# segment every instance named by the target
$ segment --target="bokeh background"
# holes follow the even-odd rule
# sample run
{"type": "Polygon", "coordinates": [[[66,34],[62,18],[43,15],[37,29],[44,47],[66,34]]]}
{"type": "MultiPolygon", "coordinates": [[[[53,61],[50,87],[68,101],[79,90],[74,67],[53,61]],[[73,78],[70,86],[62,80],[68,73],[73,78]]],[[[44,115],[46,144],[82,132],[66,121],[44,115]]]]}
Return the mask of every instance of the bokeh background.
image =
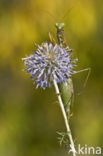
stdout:
{"type": "Polygon", "coordinates": [[[44,41],[49,41],[48,32],[52,32],[53,36],[56,37],[56,30],[54,26],[55,22],[65,22],[65,34],[67,39],[67,43],[74,49],[74,56],[79,58],[76,70],[85,69],[83,68],[91,67],[92,71],[84,92],[79,96],[76,95],[82,88],[87,72],[81,73],[74,76],[73,79],[75,91],[75,95],[72,109],[73,115],[71,119],[71,127],[76,145],[79,144],[97,147],[98,146],[103,147],[103,0],[97,0],[48,0],[0,0],[0,156],[58,156],[56,155],[67,156],[67,148],[65,151],[65,147],[60,147],[57,138],[56,131],[65,131],[65,128],[61,112],[56,98],[54,87],[44,90],[35,88],[31,79],[29,79],[29,75],[22,71],[24,65],[21,58],[32,53],[35,48],[35,43],[41,44],[44,41]]]}

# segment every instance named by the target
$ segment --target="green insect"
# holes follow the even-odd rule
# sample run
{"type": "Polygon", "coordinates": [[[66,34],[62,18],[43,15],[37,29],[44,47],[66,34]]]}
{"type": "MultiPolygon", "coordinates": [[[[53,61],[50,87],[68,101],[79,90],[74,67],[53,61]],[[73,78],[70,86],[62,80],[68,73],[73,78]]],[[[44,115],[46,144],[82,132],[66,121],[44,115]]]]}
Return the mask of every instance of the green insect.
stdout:
{"type": "Polygon", "coordinates": [[[72,52],[72,49],[70,49],[66,42],[66,40],[64,32],[64,28],[65,24],[63,23],[56,23],[55,26],[57,30],[57,37],[58,43],[61,47],[66,48],[68,52],[72,52]]]}
{"type": "MultiPolygon", "coordinates": [[[[74,93],[73,84],[72,78],[70,78],[66,80],[66,82],[59,85],[59,88],[62,100],[64,104],[66,113],[67,113],[68,118],[69,120],[70,114],[70,107],[72,102],[72,98],[74,93]]],[[[64,32],[64,28],[65,24],[63,23],[56,23],[55,26],[57,30],[57,39],[58,43],[60,46],[61,47],[66,49],[67,51],[67,52],[71,53],[72,51],[72,49],[70,49],[66,42],[66,40],[64,32]]],[[[83,88],[85,88],[86,84],[87,81],[89,76],[90,72],[91,69],[89,68],[88,68],[78,71],[76,71],[72,74],[76,74],[80,72],[87,71],[88,71],[88,73],[84,83],[83,88]]],[[[54,39],[53,38],[49,32],[49,37],[51,42],[55,44],[56,43],[54,39]]]]}
{"type": "MultiPolygon", "coordinates": [[[[67,79],[65,83],[60,84],[59,87],[62,99],[65,106],[65,107],[66,112],[69,118],[70,115],[70,107],[73,94],[74,90],[73,92],[73,83],[71,78],[70,78],[68,79],[67,79]]],[[[55,24],[57,31],[57,37],[58,43],[61,47],[66,49],[68,52],[72,52],[72,49],[70,49],[66,42],[64,31],[64,28],[65,24],[63,23],[57,23],[55,24]]]]}

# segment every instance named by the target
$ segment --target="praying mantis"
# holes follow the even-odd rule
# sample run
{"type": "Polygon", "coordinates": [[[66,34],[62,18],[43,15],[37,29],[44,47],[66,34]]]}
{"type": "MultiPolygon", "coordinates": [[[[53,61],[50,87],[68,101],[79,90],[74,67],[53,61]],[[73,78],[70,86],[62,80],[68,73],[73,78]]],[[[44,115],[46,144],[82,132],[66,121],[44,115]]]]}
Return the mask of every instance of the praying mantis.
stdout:
{"type": "MultiPolygon", "coordinates": [[[[66,80],[66,82],[61,83],[63,84],[58,85],[59,87],[60,92],[62,100],[64,104],[65,109],[68,119],[68,121],[71,115],[70,112],[70,108],[72,101],[72,99],[74,92],[72,77],[70,77],[70,78],[66,80]]],[[[60,23],[56,23],[55,26],[57,31],[56,35],[57,33],[57,43],[61,48],[65,48],[66,49],[68,53],[72,53],[72,48],[71,50],[67,44],[64,32],[64,28],[65,24],[61,22],[60,23]]],[[[83,69],[78,71],[73,71],[72,74],[73,75],[81,72],[88,71],[88,73],[85,80],[83,87],[84,90],[85,87],[91,71],[91,68],[85,68],[87,69],[83,69]]],[[[54,39],[51,34],[52,33],[49,33],[49,37],[50,41],[54,44],[56,44],[55,40],[54,39]]]]}

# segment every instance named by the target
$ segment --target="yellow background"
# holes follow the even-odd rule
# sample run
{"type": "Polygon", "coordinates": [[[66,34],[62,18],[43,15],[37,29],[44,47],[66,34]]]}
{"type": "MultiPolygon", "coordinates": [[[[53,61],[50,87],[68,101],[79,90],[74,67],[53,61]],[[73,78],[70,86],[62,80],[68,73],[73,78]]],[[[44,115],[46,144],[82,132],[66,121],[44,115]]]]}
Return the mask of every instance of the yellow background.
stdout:
{"type": "Polygon", "coordinates": [[[63,147],[60,148],[57,137],[56,131],[65,131],[65,128],[61,112],[58,103],[54,88],[44,90],[40,89],[35,89],[27,73],[22,71],[24,65],[21,58],[31,54],[34,49],[35,51],[35,43],[40,44],[45,41],[49,41],[48,32],[51,32],[56,38],[56,30],[54,26],[55,22],[65,22],[65,33],[69,46],[74,49],[74,55],[79,58],[76,70],[84,69],[90,66],[92,70],[86,88],[82,95],[78,96],[76,94],[78,92],[82,89],[83,83],[87,73],[86,72],[78,74],[73,77],[75,90],[75,96],[72,108],[73,115],[70,121],[74,139],[76,144],[92,146],[96,147],[97,146],[103,147],[103,74],[103,0],[28,0],[1,0],[0,3],[0,156],[67,156],[67,150],[63,147]]]}

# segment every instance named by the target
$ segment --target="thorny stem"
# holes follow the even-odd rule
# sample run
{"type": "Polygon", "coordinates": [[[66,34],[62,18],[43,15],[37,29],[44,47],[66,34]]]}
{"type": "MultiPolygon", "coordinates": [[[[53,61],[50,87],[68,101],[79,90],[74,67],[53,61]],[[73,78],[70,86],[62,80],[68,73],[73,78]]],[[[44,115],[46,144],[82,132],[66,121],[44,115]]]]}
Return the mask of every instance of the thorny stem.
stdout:
{"type": "Polygon", "coordinates": [[[76,156],[76,153],[75,150],[76,152],[75,148],[74,143],[71,132],[68,119],[67,118],[67,117],[64,106],[62,100],[62,98],[61,98],[58,86],[55,80],[55,74],[54,76],[54,80],[53,81],[56,92],[56,94],[57,94],[60,106],[64,119],[65,125],[67,130],[67,134],[69,138],[71,144],[73,155],[74,156],[76,156]]]}

